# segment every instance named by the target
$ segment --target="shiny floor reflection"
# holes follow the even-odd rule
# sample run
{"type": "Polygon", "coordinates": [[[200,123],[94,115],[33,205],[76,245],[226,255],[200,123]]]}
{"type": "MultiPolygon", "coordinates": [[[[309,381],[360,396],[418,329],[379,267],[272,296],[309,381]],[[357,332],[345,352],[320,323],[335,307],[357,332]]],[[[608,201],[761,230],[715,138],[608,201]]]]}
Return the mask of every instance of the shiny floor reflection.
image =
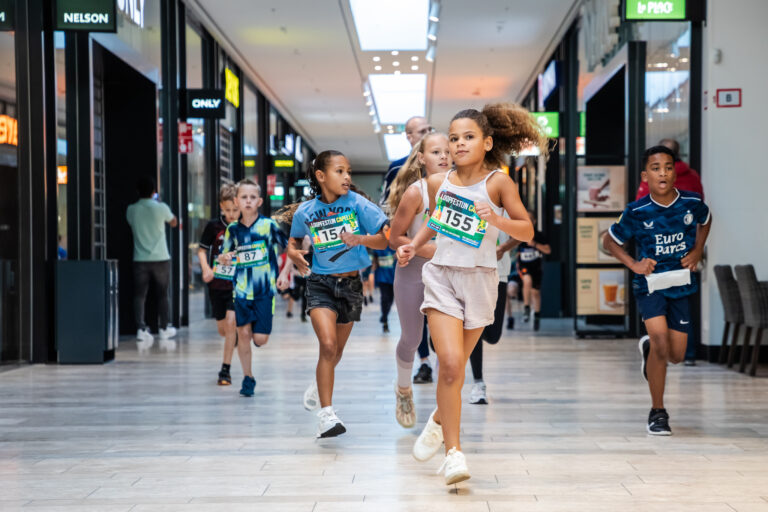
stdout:
{"type": "MultiPolygon", "coordinates": [[[[435,472],[441,461],[439,457],[421,465],[410,456],[411,445],[434,404],[434,385],[416,385],[417,429],[403,430],[394,419],[394,351],[399,333],[395,313],[390,319],[391,334],[380,334],[377,303],[367,308],[362,322],[356,326],[337,375],[335,405],[349,432],[337,439],[315,440],[316,418],[301,407],[302,392],[313,377],[317,346],[309,324],[286,318],[281,304],[271,341],[253,354],[257,388],[253,399],[237,395],[242,374],[235,355],[232,387],[216,386],[221,344],[212,321],[196,322],[173,341],[139,350],[134,341],[121,343],[115,362],[102,366],[33,366],[0,373],[0,510],[125,511],[454,511],[654,511],[739,512],[768,511],[768,379],[747,377],[715,365],[670,368],[667,401],[674,437],[653,439],[644,433],[650,398],[640,377],[635,340],[575,340],[562,330],[568,323],[543,320],[541,333],[535,336],[528,330],[506,331],[498,346],[485,346],[485,372],[490,405],[463,405],[463,442],[473,479],[449,488],[435,472]]],[[[472,381],[469,377],[464,390],[467,399],[472,381]]]]}

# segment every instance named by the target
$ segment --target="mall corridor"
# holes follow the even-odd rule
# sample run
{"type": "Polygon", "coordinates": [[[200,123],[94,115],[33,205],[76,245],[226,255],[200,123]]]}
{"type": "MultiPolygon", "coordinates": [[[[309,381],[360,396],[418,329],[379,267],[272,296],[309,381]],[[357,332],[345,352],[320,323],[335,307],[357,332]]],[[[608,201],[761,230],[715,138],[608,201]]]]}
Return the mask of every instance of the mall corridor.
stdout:
{"type": "MultiPolygon", "coordinates": [[[[179,337],[177,349],[138,354],[134,342],[121,343],[116,363],[102,366],[36,366],[0,373],[0,510],[113,511],[454,511],[630,511],[751,512],[768,510],[768,380],[748,378],[713,364],[671,368],[667,396],[675,436],[667,438],[648,437],[644,428],[648,397],[640,372],[636,340],[575,340],[560,333],[563,324],[545,320],[537,336],[528,330],[506,331],[498,345],[485,348],[489,405],[466,404],[471,372],[464,389],[463,442],[473,479],[447,488],[436,473],[441,456],[420,464],[411,455],[411,446],[434,404],[434,384],[415,385],[417,428],[405,430],[394,421],[394,348],[400,329],[381,335],[374,306],[368,307],[354,333],[337,374],[336,405],[348,428],[347,434],[328,440],[315,440],[316,417],[302,408],[302,393],[313,374],[317,348],[310,326],[277,310],[274,339],[254,354],[254,373],[258,382],[254,398],[239,397],[238,386],[220,387],[215,384],[221,345],[210,321],[197,322],[179,337]]],[[[241,375],[235,357],[232,374],[236,385],[241,375]]]]}

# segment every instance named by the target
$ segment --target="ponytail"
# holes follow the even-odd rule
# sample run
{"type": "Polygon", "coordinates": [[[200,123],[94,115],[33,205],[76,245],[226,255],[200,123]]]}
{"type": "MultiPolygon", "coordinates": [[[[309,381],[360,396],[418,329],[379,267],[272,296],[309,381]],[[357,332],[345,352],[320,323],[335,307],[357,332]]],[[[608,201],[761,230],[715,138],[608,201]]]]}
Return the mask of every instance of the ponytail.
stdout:
{"type": "Polygon", "coordinates": [[[511,153],[516,155],[530,146],[537,146],[542,156],[547,157],[549,150],[549,140],[543,132],[536,121],[526,109],[516,104],[506,103],[487,104],[481,111],[470,109],[461,111],[454,116],[451,122],[458,119],[466,118],[474,120],[480,128],[484,136],[491,136],[493,140],[493,148],[485,154],[485,163],[492,168],[498,168],[506,163],[505,156],[511,153]]]}

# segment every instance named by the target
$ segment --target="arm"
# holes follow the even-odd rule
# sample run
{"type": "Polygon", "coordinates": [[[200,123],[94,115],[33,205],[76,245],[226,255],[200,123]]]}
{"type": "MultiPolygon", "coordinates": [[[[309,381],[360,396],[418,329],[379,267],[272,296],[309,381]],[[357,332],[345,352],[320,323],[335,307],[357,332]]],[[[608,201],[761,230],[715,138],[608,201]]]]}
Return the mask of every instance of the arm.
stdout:
{"type": "Polygon", "coordinates": [[[615,241],[609,232],[604,235],[603,243],[605,248],[617,259],[628,268],[638,275],[648,275],[652,273],[657,262],[654,260],[649,258],[645,258],[639,262],[629,255],[624,248],[615,241]]]}
{"type": "Polygon", "coordinates": [[[501,244],[496,247],[496,252],[497,260],[500,260],[506,252],[511,251],[515,247],[521,243],[521,242],[510,237],[508,240],[501,244]]]}
{"type": "MultiPolygon", "coordinates": [[[[389,246],[395,251],[401,246],[412,242],[405,234],[408,228],[411,224],[416,216],[420,215],[424,208],[420,191],[414,187],[407,189],[403,196],[392,220],[390,233],[389,246]]],[[[430,259],[434,254],[436,247],[434,243],[425,243],[417,253],[417,255],[430,259]]]]}
{"type": "Polygon", "coordinates": [[[534,240],[529,243],[533,248],[537,250],[543,254],[547,255],[551,254],[551,248],[549,244],[545,244],[539,243],[534,240]]]}
{"type": "Polygon", "coordinates": [[[710,231],[712,223],[711,216],[707,224],[701,224],[697,226],[697,232],[696,241],[693,249],[681,259],[682,266],[692,271],[695,271],[702,257],[704,247],[710,231]]]}
{"type": "Polygon", "coordinates": [[[172,216],[174,217],[167,223],[169,224],[171,228],[176,228],[178,225],[178,220],[176,216],[172,216]]]}
{"type": "Polygon", "coordinates": [[[293,260],[287,259],[276,281],[276,286],[279,290],[283,290],[287,289],[290,285],[291,273],[294,267],[293,260]]]}
{"type": "MultiPolygon", "coordinates": [[[[428,222],[425,222],[411,243],[400,246],[397,250],[398,265],[402,266],[406,266],[415,255],[420,253],[420,251],[435,234],[436,232],[430,228],[428,222]]],[[[440,186],[445,177],[445,173],[441,173],[430,176],[427,181],[428,187],[428,193],[430,200],[429,211],[434,213],[436,206],[436,196],[440,186]]]]}
{"type": "Polygon", "coordinates": [[[208,283],[212,281],[214,277],[213,271],[208,262],[208,254],[205,249],[199,248],[197,254],[200,264],[202,272],[202,278],[205,283],[208,283]]]}
{"type": "Polygon", "coordinates": [[[309,252],[301,248],[303,238],[298,238],[290,237],[286,250],[287,256],[296,267],[299,272],[302,276],[306,275],[309,271],[309,265],[303,256],[309,252]]]}
{"type": "Polygon", "coordinates": [[[531,241],[534,235],[534,230],[526,209],[520,199],[517,187],[512,179],[505,175],[498,177],[494,176],[489,181],[498,191],[501,206],[507,211],[509,218],[495,214],[488,203],[478,201],[475,205],[478,216],[492,225],[503,231],[516,240],[527,242],[531,241]]]}

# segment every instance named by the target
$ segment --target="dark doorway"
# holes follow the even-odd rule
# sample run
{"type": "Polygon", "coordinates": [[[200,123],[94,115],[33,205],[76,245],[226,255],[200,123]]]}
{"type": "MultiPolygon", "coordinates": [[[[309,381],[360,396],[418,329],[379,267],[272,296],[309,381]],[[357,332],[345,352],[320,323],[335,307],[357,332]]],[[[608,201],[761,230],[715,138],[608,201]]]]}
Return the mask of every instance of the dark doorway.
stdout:
{"type": "MultiPolygon", "coordinates": [[[[95,116],[94,158],[103,165],[106,218],[106,255],[108,259],[118,260],[119,276],[119,320],[120,334],[135,334],[137,330],[133,309],[133,242],[131,229],[126,219],[126,208],[139,199],[136,189],[137,178],[150,175],[157,184],[158,166],[158,135],[155,84],[109,51],[94,42],[94,79],[95,89],[101,85],[101,110],[99,115],[99,105],[94,105],[95,116]],[[100,142],[102,151],[100,156],[98,149],[100,142]],[[102,141],[98,136],[99,131],[102,135],[102,141]]],[[[156,306],[152,299],[154,295],[151,289],[147,299],[147,322],[153,332],[157,330],[156,306]]],[[[95,91],[95,104],[99,93],[95,91]]]]}
{"type": "Polygon", "coordinates": [[[15,164],[15,147],[12,152],[3,147],[0,151],[0,362],[17,362],[23,359],[18,330],[18,289],[17,285],[19,256],[18,254],[19,218],[18,169],[15,164]],[[6,162],[14,164],[6,166],[6,162]]]}

